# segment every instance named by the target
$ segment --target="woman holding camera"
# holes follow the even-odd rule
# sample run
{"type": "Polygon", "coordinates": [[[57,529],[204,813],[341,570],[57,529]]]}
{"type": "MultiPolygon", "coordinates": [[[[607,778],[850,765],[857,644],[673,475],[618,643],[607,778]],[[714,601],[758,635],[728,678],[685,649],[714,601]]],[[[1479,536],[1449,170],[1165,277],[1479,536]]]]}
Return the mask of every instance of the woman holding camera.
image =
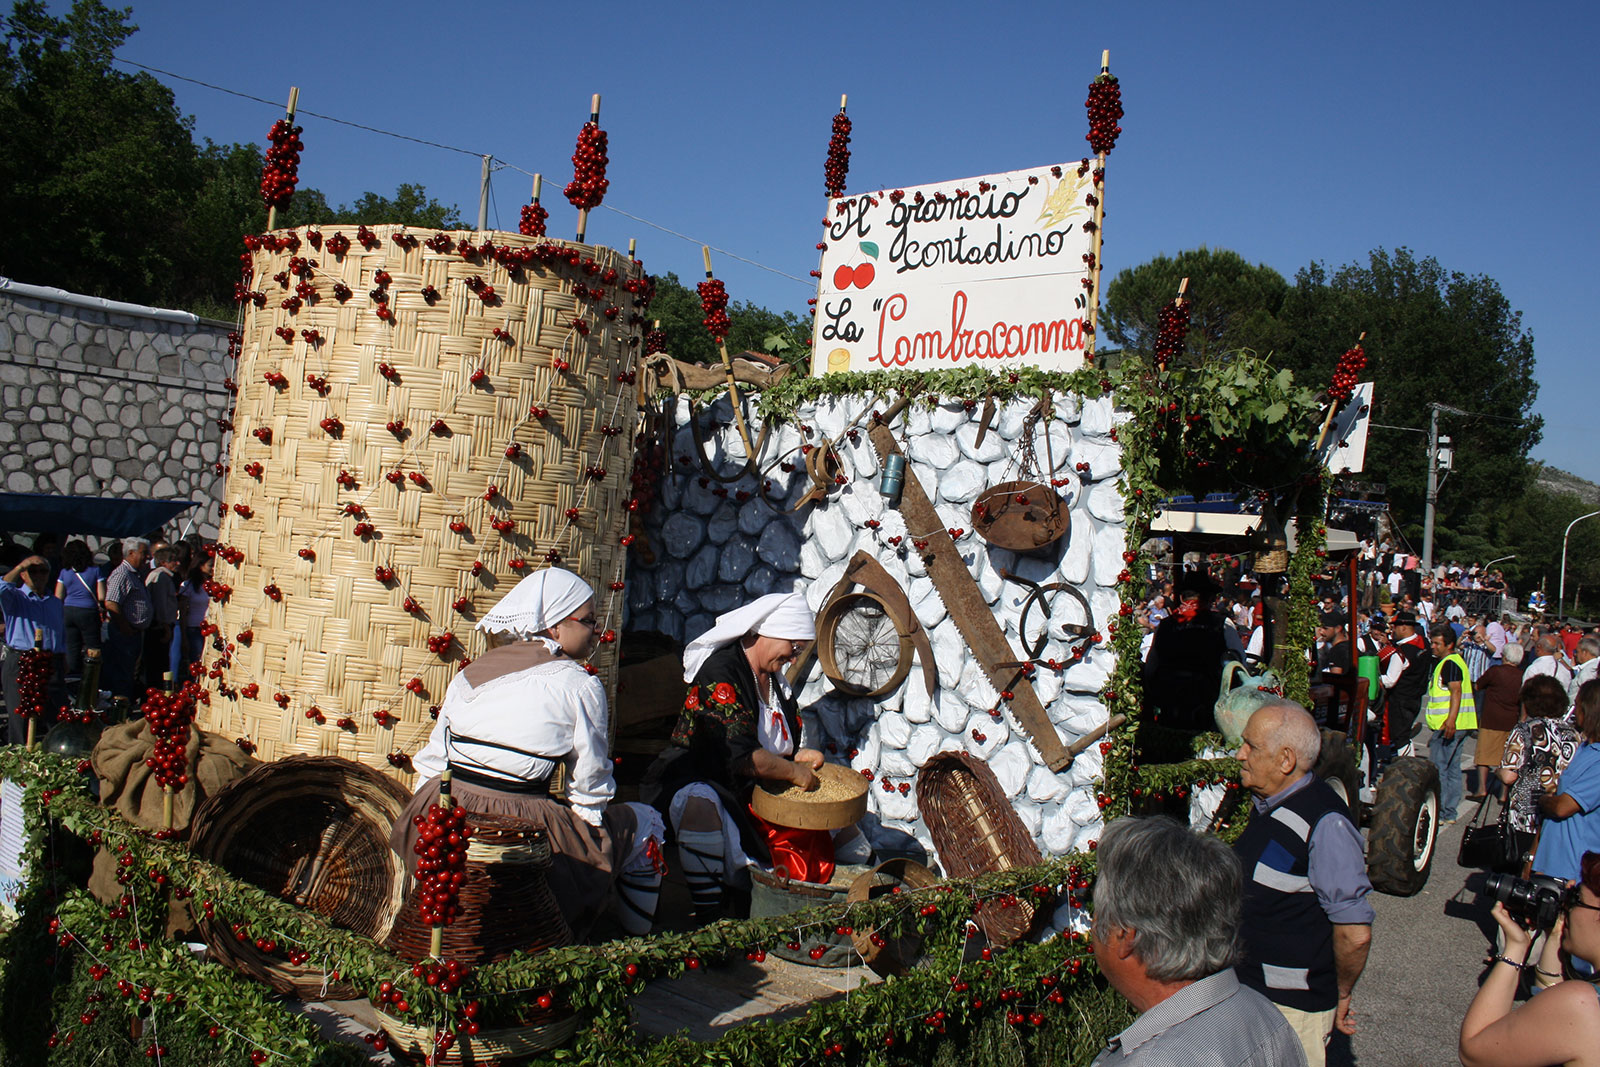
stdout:
{"type": "Polygon", "coordinates": [[[1554,924],[1537,964],[1527,960],[1533,934],[1496,902],[1492,914],[1504,933],[1505,951],[1495,959],[1462,1023],[1459,1041],[1459,1056],[1464,1067],[1545,1067],[1552,1064],[1586,1067],[1600,1066],[1600,993],[1592,982],[1577,980],[1555,981],[1522,1006],[1513,1010],[1520,971],[1533,966],[1537,977],[1555,980],[1561,974],[1559,951],[1587,961],[1600,960],[1600,853],[1588,852],[1581,859],[1579,883],[1567,890],[1563,916],[1554,924]]]}

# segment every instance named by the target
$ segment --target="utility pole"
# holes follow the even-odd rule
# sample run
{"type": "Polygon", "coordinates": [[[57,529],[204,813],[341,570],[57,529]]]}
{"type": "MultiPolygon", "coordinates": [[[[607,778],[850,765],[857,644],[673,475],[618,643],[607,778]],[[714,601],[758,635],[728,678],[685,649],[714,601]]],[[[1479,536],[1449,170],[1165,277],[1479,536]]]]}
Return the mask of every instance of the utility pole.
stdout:
{"type": "Polygon", "coordinates": [[[1438,431],[1439,415],[1441,411],[1467,416],[1472,414],[1454,407],[1433,401],[1429,406],[1431,411],[1429,434],[1427,482],[1424,525],[1422,566],[1424,576],[1432,576],[1435,512],[1440,481],[1438,474],[1441,466],[1447,471],[1453,468],[1453,451],[1449,437],[1440,438],[1438,431]]]}
{"type": "Polygon", "coordinates": [[[1580,516],[1570,522],[1564,532],[1563,539],[1558,597],[1557,619],[1564,618],[1564,596],[1566,565],[1568,542],[1573,527],[1583,520],[1600,515],[1600,511],[1594,511],[1580,516]]]}

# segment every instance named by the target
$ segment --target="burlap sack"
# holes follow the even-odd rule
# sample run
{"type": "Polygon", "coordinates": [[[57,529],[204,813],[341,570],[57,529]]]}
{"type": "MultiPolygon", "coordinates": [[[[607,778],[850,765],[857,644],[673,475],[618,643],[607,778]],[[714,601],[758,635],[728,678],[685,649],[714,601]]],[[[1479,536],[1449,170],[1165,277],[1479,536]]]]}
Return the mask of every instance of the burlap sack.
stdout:
{"type": "MultiPolygon", "coordinates": [[[[137,719],[106,729],[91,754],[92,767],[99,780],[101,802],[115,807],[122,817],[137,826],[160,830],[163,818],[163,791],[146,762],[153,748],[153,739],[145,719],[137,719]]],[[[206,799],[260,763],[242,751],[234,741],[193,728],[185,751],[190,769],[189,783],[174,795],[174,827],[181,837],[187,837],[193,814],[206,799]]],[[[97,854],[88,888],[96,898],[105,903],[118,898],[124,891],[116,880],[116,857],[103,849],[97,854]]],[[[174,901],[168,925],[169,935],[190,931],[193,925],[183,902],[174,901]]]]}

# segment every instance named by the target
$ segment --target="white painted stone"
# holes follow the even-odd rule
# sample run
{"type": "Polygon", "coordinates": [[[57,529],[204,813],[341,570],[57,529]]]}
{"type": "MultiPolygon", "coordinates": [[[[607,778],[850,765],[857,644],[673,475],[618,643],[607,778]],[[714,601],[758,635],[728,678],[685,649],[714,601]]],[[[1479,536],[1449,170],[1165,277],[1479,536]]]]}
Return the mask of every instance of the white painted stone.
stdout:
{"type": "Polygon", "coordinates": [[[1080,826],[1070,816],[1067,805],[1052,805],[1043,814],[1041,829],[1041,842],[1044,850],[1047,854],[1060,856],[1070,851],[1080,826]]]}
{"type": "Polygon", "coordinates": [[[901,710],[906,719],[913,724],[921,724],[931,721],[933,708],[932,699],[923,683],[920,665],[915,666],[902,688],[901,697],[901,710]]]}
{"type": "Polygon", "coordinates": [[[747,542],[735,540],[721,547],[717,571],[718,580],[732,583],[741,582],[755,565],[755,554],[747,542]]]}
{"type": "Polygon", "coordinates": [[[929,427],[932,433],[942,435],[953,433],[958,427],[971,420],[971,416],[959,402],[950,401],[939,404],[933,411],[929,420],[929,427]]]}
{"type": "Polygon", "coordinates": [[[1104,687],[1114,662],[1114,656],[1108,651],[1102,648],[1091,651],[1061,675],[1062,684],[1066,689],[1091,692],[1097,692],[1104,687]]]}
{"type": "Polygon", "coordinates": [[[1025,424],[1036,403],[1032,398],[1016,398],[1000,409],[996,419],[996,428],[1003,438],[1011,442],[1016,442],[1022,437],[1025,424]]]}
{"type": "Polygon", "coordinates": [[[1019,820],[1029,835],[1037,839],[1040,831],[1042,816],[1040,809],[1035,805],[1027,803],[1019,803],[1013,807],[1019,820]]]}
{"type": "Polygon", "coordinates": [[[1063,805],[1063,812],[1079,827],[1099,824],[1100,812],[1095,796],[1089,790],[1078,790],[1069,794],[1063,805]]]}
{"type": "Polygon", "coordinates": [[[944,472],[955,466],[962,456],[953,436],[946,434],[925,436],[913,439],[912,450],[912,458],[917,465],[929,468],[934,472],[944,472]]]}
{"type": "Polygon", "coordinates": [[[1026,788],[1026,794],[1030,800],[1039,803],[1045,803],[1056,799],[1066,792],[1066,786],[1059,776],[1044,766],[1036,766],[1029,777],[1026,788]]]}
{"type": "MultiPolygon", "coordinates": [[[[811,584],[811,590],[815,590],[819,599],[815,610],[820,610],[821,605],[841,579],[848,561],[842,559],[824,566],[818,573],[811,584]]],[[[808,590],[808,603],[812,592],[808,590]]]]}
{"type": "MultiPolygon", "coordinates": [[[[801,574],[812,576],[817,575],[826,564],[819,549],[812,540],[805,540],[801,546],[798,563],[798,569],[801,574]]],[[[814,610],[819,608],[826,593],[820,593],[811,605],[814,610]]]]}
{"type": "MultiPolygon", "coordinates": [[[[864,430],[859,433],[858,442],[852,445],[847,438],[844,446],[847,475],[853,482],[872,480],[877,478],[880,469],[877,454],[864,430]]],[[[876,490],[875,480],[872,487],[876,490]]]]}
{"type": "Polygon", "coordinates": [[[1114,479],[1122,469],[1121,448],[1115,444],[1103,443],[1081,437],[1074,445],[1070,459],[1074,474],[1095,482],[1114,479]],[[1081,462],[1089,465],[1088,472],[1081,472],[1078,466],[1081,462]]]}
{"type": "Polygon", "coordinates": [[[912,823],[921,821],[916,804],[914,789],[903,796],[897,789],[891,793],[883,791],[877,783],[873,783],[868,794],[873,797],[881,819],[888,822],[912,823]]]}
{"type": "Polygon", "coordinates": [[[886,777],[899,781],[914,778],[917,768],[903,749],[892,749],[884,746],[880,752],[877,772],[880,780],[886,777]]]}
{"type": "Polygon", "coordinates": [[[1013,739],[998,750],[988,761],[988,765],[995,774],[1005,795],[1013,798],[1021,792],[1032,769],[1032,763],[1029,744],[1019,739],[1013,739]]]}
{"type": "Polygon", "coordinates": [[[977,757],[986,761],[998,750],[1013,738],[1009,727],[1003,722],[996,722],[987,716],[974,715],[969,718],[966,730],[962,737],[967,751],[977,757]]]}
{"type": "Polygon", "coordinates": [[[986,434],[981,445],[977,443],[978,426],[975,420],[965,424],[957,429],[954,436],[960,450],[968,458],[980,463],[988,464],[1004,458],[1008,455],[1007,443],[997,433],[991,432],[986,434]]]}
{"type": "Polygon", "coordinates": [[[817,435],[812,439],[814,443],[823,440],[830,440],[842,434],[851,416],[846,409],[848,398],[823,397],[818,400],[811,417],[808,421],[817,435]]]}
{"type": "Polygon", "coordinates": [[[1082,401],[1079,430],[1082,434],[1106,437],[1113,425],[1111,398],[1101,397],[1082,401]]]}
{"type": "Polygon", "coordinates": [[[948,735],[958,735],[964,732],[971,710],[967,702],[957,693],[948,688],[940,688],[934,695],[931,712],[933,720],[948,735]]]}
{"type": "Polygon", "coordinates": [[[913,731],[906,747],[907,753],[914,764],[919,768],[925,766],[931,757],[939,751],[945,740],[942,730],[931,724],[917,725],[913,731]]]}
{"type": "Polygon", "coordinates": [[[812,509],[807,525],[808,541],[815,542],[824,560],[832,562],[846,559],[852,549],[857,530],[848,520],[842,508],[830,504],[812,509]]]}
{"type": "Polygon", "coordinates": [[[842,488],[833,499],[831,506],[840,510],[846,523],[855,531],[860,531],[859,536],[866,536],[865,523],[869,520],[878,520],[882,512],[882,498],[877,491],[876,483],[869,480],[853,481],[842,488]]]}
{"type": "MultiPolygon", "coordinates": [[[[936,588],[930,583],[924,583],[917,591],[912,603],[914,612],[924,628],[930,632],[947,618],[948,614],[936,588]]],[[[946,673],[954,670],[950,667],[946,667],[946,673]]]]}
{"type": "Polygon", "coordinates": [[[987,552],[977,551],[970,554],[972,559],[969,565],[985,603],[995,606],[1000,600],[1005,583],[990,560],[987,552]]]}
{"type": "Polygon", "coordinates": [[[937,481],[937,497],[942,504],[959,507],[958,513],[963,517],[958,524],[964,528],[970,528],[970,506],[988,482],[983,466],[961,462],[940,474],[937,481]]]}
{"type": "Polygon", "coordinates": [[[1120,484],[1115,481],[1095,483],[1090,489],[1086,498],[1086,505],[1091,515],[1103,522],[1121,524],[1124,519],[1124,504],[1120,484]]]}
{"type": "MultiPolygon", "coordinates": [[[[1107,587],[1114,586],[1118,575],[1125,566],[1123,556],[1126,546],[1124,529],[1116,526],[1105,526],[1095,534],[1092,553],[1092,573],[1095,584],[1107,587]]],[[[1097,620],[1103,616],[1097,611],[1096,616],[1097,620]]]]}
{"type": "Polygon", "coordinates": [[[707,543],[697,551],[689,561],[684,571],[684,583],[687,588],[693,590],[702,590],[711,585],[716,575],[719,555],[718,547],[707,543]]]}

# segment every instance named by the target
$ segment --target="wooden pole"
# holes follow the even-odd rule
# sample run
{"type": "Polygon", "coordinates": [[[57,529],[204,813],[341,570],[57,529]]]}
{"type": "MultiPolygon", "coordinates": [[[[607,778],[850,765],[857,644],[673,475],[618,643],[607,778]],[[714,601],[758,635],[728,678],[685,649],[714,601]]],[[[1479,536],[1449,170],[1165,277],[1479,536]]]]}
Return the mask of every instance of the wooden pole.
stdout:
{"type": "MultiPolygon", "coordinates": [[[[441,772],[439,790],[437,802],[440,806],[452,809],[455,805],[451,791],[451,772],[448,766],[441,772]]],[[[430,930],[430,957],[435,959],[442,958],[442,941],[444,929],[442,925],[434,924],[430,930]]]]}
{"type": "Polygon", "coordinates": [[[481,160],[480,185],[480,193],[477,218],[477,231],[482,232],[487,231],[487,214],[489,195],[491,171],[491,155],[482,155],[481,160]]]}
{"type": "MultiPolygon", "coordinates": [[[[719,350],[726,375],[731,403],[738,430],[747,453],[747,465],[752,471],[756,470],[757,457],[756,450],[743,415],[742,407],[730,355],[724,337],[719,342],[719,350]]],[[[702,247],[705,276],[708,281],[713,280],[713,276],[710,247],[704,244],[702,247]]]]}
{"type": "MultiPolygon", "coordinates": [[[[579,212],[576,240],[578,244],[586,243],[586,234],[588,218],[588,208],[583,208],[579,212]]],[[[597,93],[592,96],[589,122],[597,124],[601,105],[601,95],[597,93]]]]}
{"type": "MultiPolygon", "coordinates": [[[[1337,410],[1338,405],[1334,404],[1330,398],[1329,408],[1326,414],[1313,450],[1314,454],[1321,449],[1337,410]]],[[[1358,337],[1357,346],[1364,341],[1366,331],[1362,331],[1358,337]]]]}
{"type": "MultiPolygon", "coordinates": [[[[1091,295],[1085,341],[1085,361],[1094,358],[1100,291],[1105,185],[1103,178],[1097,190],[1091,179],[1091,188],[1097,200],[1094,210],[1094,231],[1092,235],[1092,284],[1090,290],[1091,295]]],[[[1102,51],[1101,75],[1109,75],[1109,49],[1102,51]]],[[[1106,151],[1097,154],[1097,168],[1103,174],[1107,157],[1106,151]]]]}
{"type": "MultiPolygon", "coordinates": [[[[42,705],[34,709],[32,714],[27,717],[25,743],[25,748],[31,749],[35,746],[36,720],[43,711],[42,705]]],[[[44,629],[36,627],[34,631],[34,651],[43,652],[44,629]]]]}
{"type": "MultiPolygon", "coordinates": [[[[298,87],[291,85],[286,107],[286,120],[292,127],[297,109],[298,93],[298,87]]],[[[276,207],[269,207],[267,225],[268,232],[276,228],[276,207]]]]}

